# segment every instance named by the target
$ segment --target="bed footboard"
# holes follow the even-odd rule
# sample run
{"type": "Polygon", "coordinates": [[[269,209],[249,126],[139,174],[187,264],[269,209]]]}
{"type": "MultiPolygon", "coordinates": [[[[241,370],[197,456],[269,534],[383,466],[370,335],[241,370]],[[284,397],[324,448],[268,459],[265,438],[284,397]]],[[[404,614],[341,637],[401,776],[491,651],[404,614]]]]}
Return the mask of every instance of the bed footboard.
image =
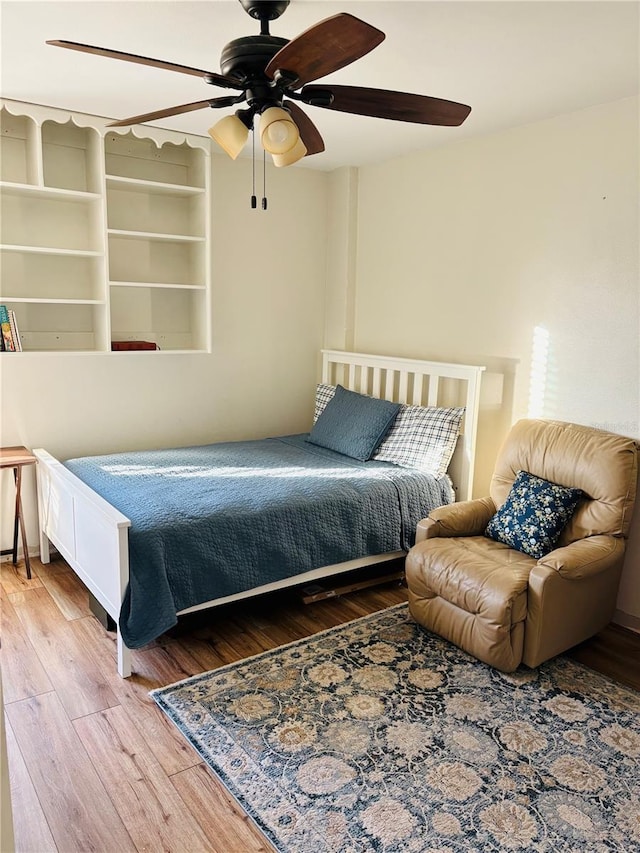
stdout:
{"type": "MultiPolygon", "coordinates": [[[[129,519],[90,489],[48,452],[37,448],[34,453],[38,460],[36,468],[37,475],[38,513],[41,561],[46,564],[50,560],[49,543],[53,544],[92,594],[117,623],[122,600],[129,580],[128,541],[129,519]]],[[[131,674],[130,650],[125,646],[118,630],[117,639],[118,671],[124,678],[131,674]]]]}

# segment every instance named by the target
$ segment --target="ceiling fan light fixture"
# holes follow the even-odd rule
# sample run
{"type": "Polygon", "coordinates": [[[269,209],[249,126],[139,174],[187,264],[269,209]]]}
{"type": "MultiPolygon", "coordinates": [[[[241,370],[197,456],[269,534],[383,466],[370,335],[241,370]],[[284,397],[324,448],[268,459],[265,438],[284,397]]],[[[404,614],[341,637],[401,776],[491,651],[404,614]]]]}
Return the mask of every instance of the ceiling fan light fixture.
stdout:
{"type": "Polygon", "coordinates": [[[299,138],[295,146],[287,152],[283,154],[273,154],[272,157],[273,162],[276,167],[283,167],[291,165],[297,162],[307,154],[307,149],[301,138],[299,138]]]}
{"type": "Polygon", "coordinates": [[[247,141],[249,130],[245,123],[236,115],[226,115],[207,131],[211,137],[231,158],[235,160],[242,150],[247,141]]]}
{"type": "Polygon", "coordinates": [[[294,149],[300,139],[298,128],[288,112],[280,107],[268,107],[261,115],[259,129],[261,143],[263,148],[273,155],[283,155],[294,149]]]}
{"type": "Polygon", "coordinates": [[[472,111],[467,105],[435,97],[370,87],[323,84],[322,79],[360,59],[379,45],[386,37],[382,31],[348,13],[340,12],[320,21],[290,40],[269,34],[269,22],[278,18],[288,7],[290,0],[239,0],[243,8],[251,17],[260,21],[260,34],[235,38],[223,47],[220,62],[221,73],[117,50],[66,40],[48,40],[50,45],[197,77],[210,85],[233,90],[235,94],[183,104],[108,123],[110,127],[126,127],[180,115],[204,108],[225,109],[244,102],[248,107],[218,121],[207,132],[234,161],[239,156],[251,131],[259,135],[263,149],[272,155],[276,166],[291,165],[304,156],[319,154],[326,149],[318,129],[297,102],[338,112],[423,125],[458,127],[472,111]],[[260,118],[256,129],[254,120],[259,114],[260,118]]]}

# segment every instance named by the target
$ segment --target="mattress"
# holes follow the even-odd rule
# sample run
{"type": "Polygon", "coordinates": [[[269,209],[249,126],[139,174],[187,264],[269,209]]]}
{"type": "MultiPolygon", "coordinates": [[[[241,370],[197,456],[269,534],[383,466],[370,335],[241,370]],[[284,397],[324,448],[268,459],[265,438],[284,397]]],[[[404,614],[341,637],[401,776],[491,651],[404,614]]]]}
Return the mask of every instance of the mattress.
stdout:
{"type": "Polygon", "coordinates": [[[437,479],[426,473],[380,461],[361,462],[307,442],[306,434],[251,441],[221,443],[192,447],[124,453],[72,459],[64,463],[68,469],[130,519],[129,544],[130,579],[118,621],[125,645],[138,649],[176,624],[178,611],[328,565],[408,548],[413,544],[415,526],[432,508],[454,500],[449,478],[437,479]]]}

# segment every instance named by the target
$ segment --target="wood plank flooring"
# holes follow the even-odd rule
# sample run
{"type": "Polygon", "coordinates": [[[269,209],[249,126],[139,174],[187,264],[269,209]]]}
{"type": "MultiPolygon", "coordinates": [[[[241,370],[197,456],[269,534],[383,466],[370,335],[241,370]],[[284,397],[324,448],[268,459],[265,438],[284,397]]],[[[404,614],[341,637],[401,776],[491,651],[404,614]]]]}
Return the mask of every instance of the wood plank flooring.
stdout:
{"type": "MultiPolygon", "coordinates": [[[[15,837],[17,853],[119,853],[123,851],[167,851],[171,853],[270,853],[273,848],[148,696],[150,690],[306,636],[406,600],[406,591],[395,583],[305,605],[292,590],[186,617],[176,628],[133,655],[135,675],[123,680],[116,674],[114,634],[107,633],[89,611],[86,590],[61,558],[46,566],[33,559],[33,578],[27,581],[23,564],[0,563],[0,602],[2,609],[2,671],[15,837]]],[[[640,690],[640,635],[613,625],[573,652],[576,659],[640,690]]]]}

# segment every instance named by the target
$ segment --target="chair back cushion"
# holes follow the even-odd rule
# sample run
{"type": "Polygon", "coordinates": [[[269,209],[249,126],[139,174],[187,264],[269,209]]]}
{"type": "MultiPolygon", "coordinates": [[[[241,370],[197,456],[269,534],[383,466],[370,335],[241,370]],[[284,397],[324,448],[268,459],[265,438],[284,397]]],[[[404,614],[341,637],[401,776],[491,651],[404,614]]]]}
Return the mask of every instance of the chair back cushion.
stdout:
{"type": "Polygon", "coordinates": [[[499,452],[490,487],[490,494],[497,508],[504,504],[519,471],[525,471],[562,486],[581,489],[584,495],[556,544],[560,547],[587,536],[602,534],[627,537],[636,494],[638,475],[638,445],[633,439],[583,425],[540,419],[522,419],[513,426],[499,452]]]}

